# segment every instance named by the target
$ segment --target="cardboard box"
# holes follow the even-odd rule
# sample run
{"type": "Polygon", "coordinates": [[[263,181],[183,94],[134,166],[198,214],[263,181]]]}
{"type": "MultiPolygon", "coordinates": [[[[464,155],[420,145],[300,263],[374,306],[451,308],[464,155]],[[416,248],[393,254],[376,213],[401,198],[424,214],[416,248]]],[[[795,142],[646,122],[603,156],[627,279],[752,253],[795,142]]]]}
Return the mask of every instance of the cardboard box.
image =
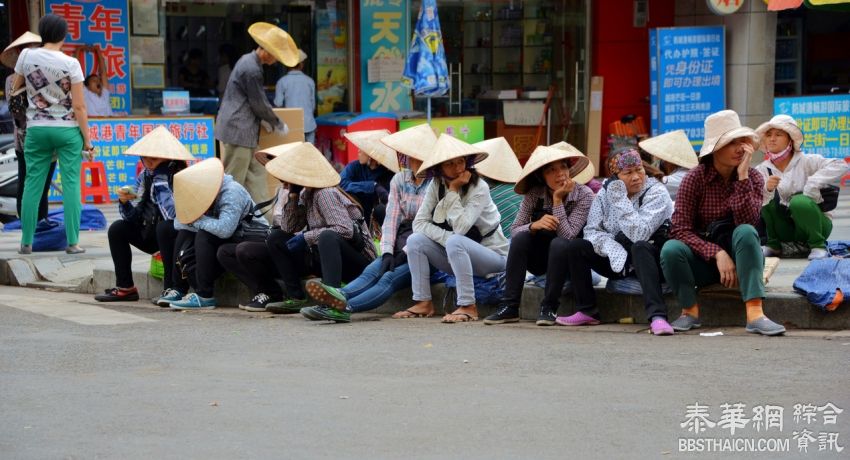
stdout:
{"type": "Polygon", "coordinates": [[[273,109],[276,114],[288,127],[290,132],[285,136],[281,136],[274,132],[268,134],[261,126],[260,131],[258,150],[286,143],[299,141],[304,142],[304,127],[303,110],[299,108],[289,109],[291,108],[276,108],[273,109]]]}
{"type": "Polygon", "coordinates": [[[591,78],[590,98],[587,133],[587,148],[586,155],[594,166],[598,174],[602,174],[600,167],[601,135],[601,123],[603,104],[603,76],[595,76],[591,78]]]}

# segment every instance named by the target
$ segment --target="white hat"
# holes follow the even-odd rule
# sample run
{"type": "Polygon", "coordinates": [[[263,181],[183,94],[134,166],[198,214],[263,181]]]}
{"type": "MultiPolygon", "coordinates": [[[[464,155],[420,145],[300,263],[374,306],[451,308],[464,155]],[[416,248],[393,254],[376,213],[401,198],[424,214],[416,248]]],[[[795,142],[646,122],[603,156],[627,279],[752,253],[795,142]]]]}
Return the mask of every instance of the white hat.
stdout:
{"type": "Polygon", "coordinates": [[[248,32],[258,45],[271,54],[280,62],[289,67],[294,67],[300,62],[299,57],[298,48],[291,36],[286,31],[275,25],[264,22],[258,22],[253,24],[249,27],[248,32]]]}
{"type": "MultiPolygon", "coordinates": [[[[596,172],[593,163],[588,159],[586,167],[581,168],[584,161],[580,160],[575,160],[575,164],[570,169],[571,179],[580,184],[586,184],[594,178],[596,172]]],[[[551,147],[568,151],[575,154],[576,153],[586,158],[585,154],[572,145],[564,141],[562,141],[549,146],[551,147]]]]}
{"type": "Polygon", "coordinates": [[[676,130],[671,132],[665,133],[639,142],[639,146],[648,153],[662,160],[688,169],[692,169],[698,165],[698,158],[694,149],[684,130],[676,130]]]}
{"type": "Polygon", "coordinates": [[[213,204],[221,188],[224,175],[224,168],[222,162],[217,158],[210,158],[193,165],[175,174],[173,178],[173,193],[176,216],[178,221],[184,224],[189,224],[197,220],[206,213],[213,204]]]}
{"type": "Polygon", "coordinates": [[[154,129],[137,141],[123,153],[127,155],[174,160],[179,160],[188,161],[193,160],[193,156],[185,146],[175,137],[171,133],[165,126],[161,125],[154,129]]]}
{"type": "Polygon", "coordinates": [[[396,152],[380,141],[384,137],[390,134],[388,130],[384,129],[375,130],[347,132],[343,135],[360,150],[368,156],[395,173],[399,172],[400,168],[396,152]]]}
{"type": "Polygon", "coordinates": [[[804,137],[802,132],[793,117],[783,114],[775,116],[769,121],[760,125],[755,131],[761,140],[762,151],[764,148],[764,136],[768,130],[776,128],[785,132],[790,136],[793,145],[793,151],[799,152],[804,141],[804,137]]]}
{"type": "Polygon", "coordinates": [[[382,138],[381,142],[397,152],[421,161],[425,160],[436,144],[438,139],[432,128],[427,124],[420,124],[394,133],[382,138]]]}
{"type": "Polygon", "coordinates": [[[539,146],[535,148],[522,171],[516,184],[513,190],[518,194],[524,194],[528,192],[531,187],[529,180],[534,173],[549,164],[557,161],[566,160],[571,164],[570,169],[570,176],[576,183],[585,184],[593,177],[593,173],[587,174],[581,174],[588,169],[593,170],[593,166],[585,155],[570,145],[564,142],[570,148],[550,146],[539,146]],[[576,159],[571,161],[568,159],[576,159]]]}
{"type": "Polygon", "coordinates": [[[488,157],[488,153],[479,147],[476,147],[445,133],[442,133],[429,156],[422,164],[417,172],[417,176],[423,177],[427,175],[428,170],[439,165],[444,162],[457,158],[469,156],[475,156],[473,163],[479,163],[488,157]]]}
{"type": "Polygon", "coordinates": [[[489,154],[488,158],[482,161],[476,167],[476,171],[483,176],[498,181],[506,183],[515,183],[522,172],[522,168],[516,155],[510,145],[504,137],[498,137],[473,144],[473,146],[484,150],[489,154]]]}
{"type": "Polygon", "coordinates": [[[41,44],[42,40],[40,36],[34,33],[27,31],[7,46],[0,55],[0,63],[10,68],[14,68],[20,52],[19,47],[35,44],[41,44]]]}
{"type": "Polygon", "coordinates": [[[262,151],[277,156],[265,165],[266,169],[271,175],[284,182],[311,188],[326,188],[338,185],[341,179],[338,173],[322,154],[312,143],[304,142],[294,146],[287,144],[269,148],[262,151]]]}
{"type": "Polygon", "coordinates": [[[759,140],[759,136],[750,128],[741,125],[738,114],[732,110],[723,110],[707,116],[704,124],[705,138],[699,156],[700,159],[708,155],[725,146],[735,139],[745,137],[749,137],[756,146],[759,140]]]}

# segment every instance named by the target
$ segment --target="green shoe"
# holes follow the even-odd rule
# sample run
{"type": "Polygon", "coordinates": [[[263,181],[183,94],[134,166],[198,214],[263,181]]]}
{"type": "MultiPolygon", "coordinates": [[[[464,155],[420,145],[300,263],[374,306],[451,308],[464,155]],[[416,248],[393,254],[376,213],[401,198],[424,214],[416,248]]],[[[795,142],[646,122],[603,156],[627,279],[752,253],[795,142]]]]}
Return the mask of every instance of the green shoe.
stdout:
{"type": "Polygon", "coordinates": [[[310,297],[320,304],[327,305],[341,311],[345,310],[347,303],[345,295],[337,288],[332,287],[315,280],[307,281],[306,289],[310,297]]]}
{"type": "Polygon", "coordinates": [[[307,318],[313,320],[322,320],[333,321],[339,323],[346,323],[351,321],[351,314],[348,312],[340,311],[328,306],[321,305],[313,307],[302,309],[301,313],[307,318]]]}
{"type": "Polygon", "coordinates": [[[266,306],[266,312],[278,314],[297,313],[309,303],[307,298],[303,299],[289,299],[279,302],[268,303],[266,306]]]}

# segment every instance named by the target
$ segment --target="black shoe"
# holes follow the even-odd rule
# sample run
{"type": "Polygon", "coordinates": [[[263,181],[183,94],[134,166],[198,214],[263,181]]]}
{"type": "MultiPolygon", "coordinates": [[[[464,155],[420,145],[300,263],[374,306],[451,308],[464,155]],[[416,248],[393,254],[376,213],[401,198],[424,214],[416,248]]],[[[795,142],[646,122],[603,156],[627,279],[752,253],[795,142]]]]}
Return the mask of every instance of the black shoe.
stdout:
{"type": "Polygon", "coordinates": [[[484,324],[489,325],[518,322],[520,320],[519,315],[519,310],[517,306],[509,305],[502,305],[498,311],[486,317],[483,321],[484,324]]]}
{"type": "Polygon", "coordinates": [[[557,310],[545,306],[541,306],[536,323],[537,326],[552,326],[556,324],[556,318],[557,310]]]}
{"type": "Polygon", "coordinates": [[[106,289],[103,294],[96,295],[94,300],[101,302],[110,302],[133,301],[139,300],[139,295],[136,287],[128,288],[127,289],[115,287],[116,288],[106,289]]]}
{"type": "Polygon", "coordinates": [[[240,308],[250,312],[262,312],[266,311],[268,304],[276,301],[278,299],[273,299],[264,293],[257,293],[248,304],[240,305],[240,308]]]}

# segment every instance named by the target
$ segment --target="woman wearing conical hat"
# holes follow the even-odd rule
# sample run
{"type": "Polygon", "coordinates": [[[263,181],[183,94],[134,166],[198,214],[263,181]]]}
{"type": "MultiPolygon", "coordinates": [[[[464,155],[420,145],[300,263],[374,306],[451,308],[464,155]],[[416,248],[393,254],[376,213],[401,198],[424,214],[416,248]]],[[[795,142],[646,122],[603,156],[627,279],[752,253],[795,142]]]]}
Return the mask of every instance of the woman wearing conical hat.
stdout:
{"type": "Polygon", "coordinates": [[[697,166],[698,162],[696,153],[684,130],[671,131],[639,142],[639,147],[660,161],[659,168],[662,176],[660,180],[666,187],[673,201],[675,202],[681,182],[690,170],[697,166]]]}
{"type": "Polygon", "coordinates": [[[671,324],[676,331],[685,331],[700,327],[697,288],[719,282],[729,288],[738,287],[746,306],[746,332],[768,335],[784,334],[785,327],[765,317],[762,306],[765,295],[763,274],[764,262],[759,236],[755,228],[759,221],[765,181],[759,172],[750,167],[752,156],[758,142],[758,136],[750,127],[742,126],[737,113],[731,110],[722,110],[711,115],[705,119],[705,137],[699,156],[699,165],[686,176],[680,187],[672,220],[672,239],[665,244],[661,253],[661,262],[666,280],[676,295],[683,314],[671,324]]]}
{"type": "Polygon", "coordinates": [[[95,300],[103,302],[120,301],[134,301],[139,299],[138,291],[133,282],[131,266],[132,258],[131,245],[150,255],[159,251],[162,257],[164,272],[163,283],[164,289],[156,304],[167,308],[172,300],[178,300],[188,292],[188,283],[174,270],[176,231],[174,227],[175,211],[173,189],[173,176],[185,168],[192,155],[164,126],[159,126],[132,145],[124,154],[132,156],[139,156],[144,168],[136,178],[134,187],[118,189],[120,219],[112,223],[108,231],[108,239],[116,276],[116,286],[96,296],[95,300]]]}
{"type": "MultiPolygon", "coordinates": [[[[505,290],[498,310],[483,320],[485,324],[499,324],[519,321],[519,308],[526,272],[538,275],[545,274],[557,265],[564,266],[564,259],[552,255],[552,242],[558,237],[567,240],[580,237],[595,194],[585,184],[593,175],[593,168],[587,157],[570,145],[571,150],[542,146],[535,149],[522,171],[514,190],[524,198],[511,229],[512,238],[507,260],[506,281],[505,290]]],[[[538,325],[554,325],[558,303],[556,299],[553,306],[545,302],[541,305],[537,320],[538,325]]],[[[559,298],[565,279],[556,280],[559,285],[550,290],[548,276],[546,292],[559,298]]]]}
{"type": "Polygon", "coordinates": [[[492,200],[487,183],[480,178],[473,166],[487,157],[485,151],[446,134],[441,134],[433,150],[419,169],[418,175],[434,177],[413,223],[414,233],[408,238],[406,250],[411,272],[414,305],[406,310],[395,314],[395,318],[429,317],[434,314],[430,282],[431,266],[453,275],[457,278],[457,310],[442,317],[445,323],[476,321],[478,316],[472,275],[483,276],[504,271],[508,249],[508,242],[501,229],[499,212],[492,200]]]}
{"type": "Polygon", "coordinates": [[[341,181],[340,186],[347,193],[355,198],[363,208],[365,216],[370,223],[373,219],[378,227],[382,225],[385,213],[385,207],[388,196],[389,184],[394,174],[399,171],[399,164],[395,153],[390,149],[381,149],[382,144],[377,140],[389,134],[389,130],[375,130],[346,133],[345,137],[358,148],[358,159],[351,162],[340,172],[341,181]]]}
{"type": "Polygon", "coordinates": [[[572,285],[577,311],[574,315],[557,317],[556,323],[564,326],[599,325],[599,308],[592,282],[591,270],[610,279],[621,279],[636,275],[641,287],[647,316],[653,335],[672,335],[673,331],[667,321],[667,309],[663,298],[661,269],[658,258],[673,209],[672,201],[665,187],[655,178],[647,176],[642,159],[637,150],[630,148],[616,152],[608,158],[608,169],[613,175],[595,197],[589,213],[583,239],[565,240],[558,239],[552,244],[554,252],[562,251],[568,263],[559,270],[551,270],[547,275],[547,298],[543,301],[557,306],[557,295],[550,296],[549,283],[552,276],[559,277],[567,271],[572,285]]]}
{"type": "Polygon", "coordinates": [[[520,207],[523,197],[514,191],[514,186],[522,171],[522,167],[513,149],[504,137],[497,137],[472,144],[488,152],[488,157],[475,167],[476,171],[487,181],[490,188],[490,194],[500,213],[502,230],[507,238],[511,237],[510,229],[520,207]]]}
{"type": "Polygon", "coordinates": [[[187,262],[183,270],[194,292],[186,295],[181,299],[172,301],[169,306],[173,309],[181,310],[214,309],[217,305],[214,293],[215,280],[226,271],[217,260],[218,248],[234,240],[234,234],[253,209],[254,204],[247,190],[230,176],[224,173],[224,166],[218,158],[211,158],[188,167],[174,176],[175,227],[179,232],[177,238],[178,262],[187,251],[194,252],[194,266],[187,262]]]}
{"type": "MultiPolygon", "coordinates": [[[[267,239],[267,246],[276,267],[285,284],[287,299],[281,302],[267,303],[266,310],[273,312],[297,312],[309,302],[300,281],[303,277],[310,274],[321,273],[321,284],[338,289],[343,282],[349,282],[358,276],[375,259],[376,253],[369,228],[359,204],[339,187],[340,177],[323,155],[311,144],[306,142],[290,149],[280,146],[265,150],[286,149],[279,152],[278,156],[266,164],[267,171],[283,183],[286,193],[282,201],[283,207],[279,218],[267,239]]],[[[310,318],[320,320],[327,318],[310,318]]]]}
{"type": "MultiPolygon", "coordinates": [[[[430,179],[415,176],[425,157],[420,152],[431,150],[438,139],[429,126],[423,124],[378,139],[383,145],[397,153],[402,170],[394,176],[390,184],[386,217],[383,224],[380,247],[382,256],[371,263],[358,278],[340,289],[331,287],[317,281],[308,281],[307,288],[309,295],[319,302],[319,306],[305,309],[304,315],[309,318],[320,318],[337,321],[349,321],[351,313],[359,313],[375,309],[382,305],[396,292],[410,286],[411,279],[407,256],[403,249],[412,231],[412,222],[424,198],[430,179]]],[[[361,149],[369,150],[380,148],[362,145],[361,149]]]]}
{"type": "Polygon", "coordinates": [[[825,247],[833,226],[831,217],[821,209],[824,199],[820,190],[832,186],[837,186],[847,171],[847,163],[841,159],[826,158],[816,154],[806,154],[801,150],[804,138],[801,130],[794,119],[787,115],[777,115],[757,128],[756,133],[760,136],[762,149],[766,154],[765,160],[755,167],[765,179],[762,214],[765,221],[767,233],[767,245],[762,248],[766,257],[782,255],[782,243],[802,242],[809,251],[808,260],[829,257],[825,247]]]}

